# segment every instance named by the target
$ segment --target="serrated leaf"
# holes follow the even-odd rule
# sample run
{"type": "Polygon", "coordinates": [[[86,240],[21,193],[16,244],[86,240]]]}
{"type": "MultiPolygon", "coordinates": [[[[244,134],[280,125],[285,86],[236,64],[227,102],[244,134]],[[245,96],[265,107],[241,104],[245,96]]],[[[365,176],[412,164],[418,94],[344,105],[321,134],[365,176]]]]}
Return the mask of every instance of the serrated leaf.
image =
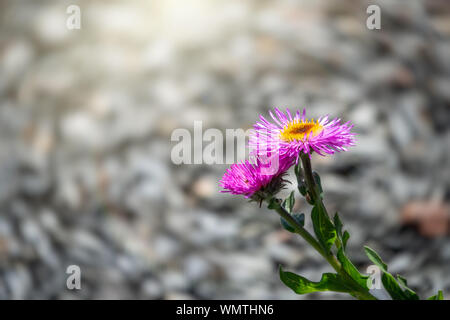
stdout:
{"type": "Polygon", "coordinates": [[[316,235],[320,243],[324,248],[328,252],[334,243],[336,239],[336,230],[333,224],[324,210],[320,203],[314,206],[312,210],[311,216],[313,223],[313,228],[316,235]]]}
{"type": "Polygon", "coordinates": [[[439,290],[437,295],[434,295],[428,298],[427,300],[444,300],[443,293],[441,290],[439,290]]]}
{"type": "Polygon", "coordinates": [[[387,272],[387,265],[383,262],[381,258],[374,250],[367,246],[364,246],[364,247],[366,254],[371,261],[380,268],[383,272],[387,272]]]}
{"type": "MultiPolygon", "coordinates": [[[[282,217],[280,217],[280,222],[283,228],[288,231],[294,233],[296,232],[294,227],[287,221],[282,217]]],[[[303,228],[305,220],[305,215],[302,213],[296,213],[292,215],[292,218],[299,224],[300,224],[303,228]]]]}
{"type": "Polygon", "coordinates": [[[295,203],[295,199],[294,192],[293,190],[288,197],[284,200],[282,205],[288,213],[292,213],[293,208],[295,203]]]}
{"type": "Polygon", "coordinates": [[[351,291],[347,286],[344,280],[337,274],[330,273],[326,273],[322,274],[320,281],[316,282],[311,281],[301,276],[291,272],[284,272],[280,265],[279,272],[281,281],[288,287],[298,294],[303,294],[320,291],[326,291],[345,292],[349,293],[351,291]]]}
{"type": "Polygon", "coordinates": [[[337,257],[341,264],[343,269],[349,274],[351,278],[355,280],[361,287],[368,290],[367,283],[369,276],[366,276],[360,273],[358,270],[348,258],[344,252],[343,248],[340,248],[337,253],[337,257]]]}

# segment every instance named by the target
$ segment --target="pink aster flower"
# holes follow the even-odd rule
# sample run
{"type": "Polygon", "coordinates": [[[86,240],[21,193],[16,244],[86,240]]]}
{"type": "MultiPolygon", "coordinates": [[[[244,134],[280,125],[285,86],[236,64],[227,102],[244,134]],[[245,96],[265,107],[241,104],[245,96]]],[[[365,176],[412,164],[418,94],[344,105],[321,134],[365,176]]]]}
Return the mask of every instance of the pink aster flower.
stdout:
{"type": "Polygon", "coordinates": [[[284,180],[282,178],[283,174],[293,165],[292,160],[287,158],[279,157],[277,154],[270,157],[265,156],[257,157],[254,163],[248,160],[243,162],[231,165],[229,169],[227,169],[220,182],[220,186],[226,190],[220,191],[239,195],[241,194],[248,198],[256,196],[256,200],[262,200],[268,195],[274,194],[282,188],[284,180]]]}
{"type": "Polygon", "coordinates": [[[270,110],[269,112],[275,124],[268,121],[262,116],[260,116],[260,121],[254,125],[254,131],[249,140],[249,145],[253,154],[265,154],[265,150],[277,150],[281,157],[293,157],[297,163],[300,152],[311,154],[313,150],[320,155],[333,154],[338,151],[346,151],[348,146],[353,146],[355,142],[354,133],[351,132],[353,125],[348,122],[341,124],[341,119],[336,119],[330,120],[328,116],[323,116],[316,120],[312,119],[306,119],[306,112],[304,109],[302,115],[299,110],[293,117],[288,108],[285,113],[281,112],[278,108],[275,108],[275,116],[270,110]]]}

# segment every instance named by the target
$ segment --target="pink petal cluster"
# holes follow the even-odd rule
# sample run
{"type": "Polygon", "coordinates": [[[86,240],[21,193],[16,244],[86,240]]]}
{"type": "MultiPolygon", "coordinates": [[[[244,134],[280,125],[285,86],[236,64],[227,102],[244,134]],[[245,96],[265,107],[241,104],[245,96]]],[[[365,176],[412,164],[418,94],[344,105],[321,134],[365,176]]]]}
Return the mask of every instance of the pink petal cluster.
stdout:
{"type": "Polygon", "coordinates": [[[285,114],[276,107],[274,111],[275,115],[270,111],[274,124],[268,121],[261,115],[260,120],[254,126],[254,131],[249,140],[250,153],[256,157],[256,162],[252,163],[248,161],[231,165],[222,178],[220,184],[224,192],[235,194],[242,194],[248,198],[260,191],[265,191],[273,181],[287,171],[293,164],[298,162],[299,155],[303,153],[311,155],[313,151],[320,155],[333,154],[338,151],[347,151],[346,147],[355,145],[354,135],[351,131],[353,125],[348,122],[342,124],[340,119],[330,120],[328,116],[321,117],[316,121],[306,119],[306,111],[298,111],[293,116],[288,108],[285,114]]]}
{"type": "Polygon", "coordinates": [[[229,169],[227,169],[220,182],[220,186],[226,190],[220,192],[227,192],[233,194],[241,194],[248,198],[252,196],[257,192],[262,191],[269,186],[274,179],[279,177],[291,167],[293,163],[291,159],[281,158],[276,156],[263,160],[262,157],[258,157],[254,163],[247,160],[243,162],[231,165],[229,169]]]}
{"type": "Polygon", "coordinates": [[[307,121],[305,108],[301,114],[299,110],[293,116],[287,108],[285,114],[275,107],[275,115],[269,111],[274,123],[268,122],[261,114],[260,119],[254,126],[254,131],[249,140],[249,146],[255,154],[264,154],[266,150],[276,150],[282,157],[294,157],[297,163],[300,153],[311,154],[313,150],[320,155],[331,154],[340,151],[347,151],[346,147],[355,145],[354,133],[350,132],[353,126],[349,121],[341,125],[341,119],[337,119],[330,120],[328,116],[320,117],[317,122],[321,129],[317,134],[310,133],[303,136],[302,139],[297,139],[290,141],[286,141],[280,138],[282,131],[294,122],[301,123],[307,121]]]}

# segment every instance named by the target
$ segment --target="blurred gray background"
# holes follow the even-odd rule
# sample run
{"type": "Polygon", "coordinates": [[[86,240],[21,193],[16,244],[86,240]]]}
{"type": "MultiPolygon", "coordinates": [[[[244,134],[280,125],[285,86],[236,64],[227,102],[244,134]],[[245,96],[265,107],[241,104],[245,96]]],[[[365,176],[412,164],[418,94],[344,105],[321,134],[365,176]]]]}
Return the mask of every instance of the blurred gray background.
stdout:
{"type": "MultiPolygon", "coordinates": [[[[355,122],[358,142],[350,151],[331,157],[313,159],[313,166],[321,174],[330,213],[338,210],[351,236],[348,252],[362,272],[370,264],[362,249],[363,243],[374,247],[389,264],[392,273],[401,273],[424,298],[441,289],[450,296],[449,202],[450,198],[450,5],[448,1],[355,1],[231,0],[89,1],[1,0],[0,5],[0,299],[317,299],[344,298],[348,296],[330,293],[297,296],[281,283],[276,270],[279,265],[315,280],[330,267],[301,240],[281,229],[276,214],[238,197],[219,193],[218,182],[228,165],[174,165],[171,160],[171,134],[176,127],[192,130],[194,121],[201,120],[204,128],[247,129],[272,107],[307,108],[309,117],[327,114],[355,122]],[[366,9],[369,4],[381,5],[381,30],[366,29],[366,9]],[[81,290],[66,289],[66,267],[73,264],[81,266],[81,290]],[[81,30],[66,29],[67,7],[74,3],[81,8],[81,30]]],[[[295,208],[308,213],[308,205],[299,197],[295,208]]]]}

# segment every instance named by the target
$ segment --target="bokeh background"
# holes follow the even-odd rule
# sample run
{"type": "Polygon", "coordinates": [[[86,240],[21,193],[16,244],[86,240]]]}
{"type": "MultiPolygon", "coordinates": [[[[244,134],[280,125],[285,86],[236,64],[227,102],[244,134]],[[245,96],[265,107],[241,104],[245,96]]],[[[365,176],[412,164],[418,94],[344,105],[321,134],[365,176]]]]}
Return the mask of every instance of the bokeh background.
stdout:
{"type": "MultiPolygon", "coordinates": [[[[313,299],[348,298],[344,295],[328,293],[297,296],[278,281],[277,265],[316,280],[330,267],[301,240],[281,229],[277,215],[244,199],[219,193],[218,181],[228,165],[175,165],[171,160],[171,133],[177,128],[193,129],[194,120],[202,121],[204,129],[247,129],[272,107],[307,108],[309,116],[328,114],[355,122],[359,144],[345,153],[313,160],[314,168],[321,173],[330,212],[339,211],[350,234],[349,253],[362,272],[370,265],[361,246],[366,243],[376,249],[389,264],[392,273],[401,273],[424,298],[442,289],[450,296],[450,248],[449,233],[450,167],[450,5],[448,1],[386,0],[382,1],[206,0],[112,1],[88,0],[1,0],[0,5],[0,299],[313,299]],[[381,30],[366,29],[366,9],[369,4],[381,5],[381,30]],[[81,266],[81,290],[66,289],[66,267],[73,264],[81,266]],[[66,8],[73,3],[81,8],[81,30],[66,29],[66,8]]],[[[308,206],[300,197],[295,205],[298,211],[309,212],[308,206]]]]}

